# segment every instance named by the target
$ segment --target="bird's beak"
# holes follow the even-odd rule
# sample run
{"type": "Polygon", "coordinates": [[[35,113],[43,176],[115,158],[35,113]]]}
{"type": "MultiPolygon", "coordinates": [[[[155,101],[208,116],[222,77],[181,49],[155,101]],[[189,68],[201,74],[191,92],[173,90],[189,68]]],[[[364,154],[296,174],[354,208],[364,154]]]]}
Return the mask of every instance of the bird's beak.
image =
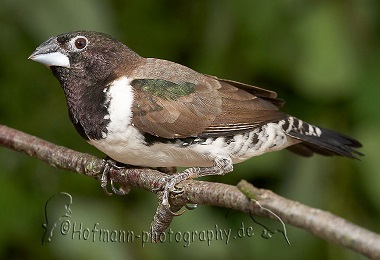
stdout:
{"type": "Polygon", "coordinates": [[[70,63],[69,58],[65,54],[60,51],[60,47],[57,42],[56,37],[52,37],[43,43],[38,47],[36,49],[29,57],[28,59],[38,62],[48,67],[54,66],[70,68],[70,63]]]}

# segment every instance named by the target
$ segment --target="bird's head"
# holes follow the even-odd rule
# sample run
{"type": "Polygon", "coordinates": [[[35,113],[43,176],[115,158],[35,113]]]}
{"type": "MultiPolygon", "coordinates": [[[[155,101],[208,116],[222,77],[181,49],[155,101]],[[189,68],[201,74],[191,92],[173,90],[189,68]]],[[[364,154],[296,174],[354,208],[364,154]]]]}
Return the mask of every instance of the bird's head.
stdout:
{"type": "Polygon", "coordinates": [[[108,35],[102,33],[87,31],[76,31],[52,37],[43,43],[30,55],[29,59],[43,64],[51,69],[56,77],[61,81],[70,76],[73,78],[86,78],[96,80],[100,80],[105,77],[110,77],[110,74],[115,73],[115,68],[120,68],[127,69],[137,64],[141,57],[122,43],[108,35]]]}

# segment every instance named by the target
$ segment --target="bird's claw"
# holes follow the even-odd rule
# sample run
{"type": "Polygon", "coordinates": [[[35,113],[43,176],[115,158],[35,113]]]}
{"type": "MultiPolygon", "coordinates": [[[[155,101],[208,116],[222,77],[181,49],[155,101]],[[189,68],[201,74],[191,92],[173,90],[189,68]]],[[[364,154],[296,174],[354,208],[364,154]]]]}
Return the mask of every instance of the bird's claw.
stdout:
{"type": "Polygon", "coordinates": [[[114,160],[108,159],[104,159],[103,162],[104,163],[103,170],[101,178],[101,187],[106,194],[109,195],[115,194],[120,195],[124,195],[128,193],[128,190],[123,189],[123,187],[119,188],[115,188],[114,182],[109,173],[111,168],[111,167],[118,170],[120,170],[126,168],[122,166],[118,166],[114,160]],[[107,188],[108,180],[109,178],[110,180],[110,185],[113,193],[109,192],[107,188]]]}
{"type": "Polygon", "coordinates": [[[161,204],[166,211],[175,216],[178,216],[183,214],[186,210],[185,210],[178,212],[173,212],[170,205],[169,200],[170,194],[178,195],[183,193],[184,189],[183,188],[179,188],[179,190],[176,186],[177,184],[182,181],[182,179],[175,175],[171,175],[173,176],[169,176],[165,177],[165,178],[167,182],[163,190],[163,192],[161,204]]]}
{"type": "Polygon", "coordinates": [[[114,185],[114,182],[112,178],[110,178],[110,183],[112,191],[114,194],[122,196],[128,194],[129,190],[129,188],[125,189],[125,188],[126,187],[122,186],[118,188],[117,189],[114,185]]]}
{"type": "Polygon", "coordinates": [[[187,204],[185,205],[186,209],[190,210],[194,210],[195,209],[198,207],[198,204],[187,204]]]}

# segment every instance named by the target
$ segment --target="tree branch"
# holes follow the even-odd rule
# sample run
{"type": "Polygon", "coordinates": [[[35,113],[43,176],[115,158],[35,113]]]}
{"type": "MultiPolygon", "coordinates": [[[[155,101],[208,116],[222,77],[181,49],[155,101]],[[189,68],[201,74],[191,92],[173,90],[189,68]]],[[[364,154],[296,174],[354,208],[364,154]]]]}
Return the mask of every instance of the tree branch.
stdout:
{"type": "MultiPolygon", "coordinates": [[[[325,240],[348,248],[374,259],[380,259],[380,236],[377,234],[355,225],[331,213],[309,207],[282,197],[268,190],[259,189],[244,181],[240,182],[236,187],[225,184],[191,180],[181,182],[178,186],[183,192],[176,195],[171,195],[170,202],[173,210],[178,210],[186,204],[201,204],[212,205],[251,213],[255,215],[275,218],[279,217],[285,223],[307,230],[316,236],[325,240]]],[[[0,124],[0,145],[39,159],[55,167],[72,171],[100,180],[104,164],[103,160],[88,154],[83,154],[48,142],[0,124]]],[[[159,190],[165,186],[165,173],[150,169],[127,169],[119,170],[111,168],[110,177],[125,189],[133,187],[147,190],[158,194],[159,201],[161,193],[159,190]]],[[[153,219],[151,227],[152,235],[158,235],[168,227],[174,216],[166,213],[159,206],[153,219]]]]}

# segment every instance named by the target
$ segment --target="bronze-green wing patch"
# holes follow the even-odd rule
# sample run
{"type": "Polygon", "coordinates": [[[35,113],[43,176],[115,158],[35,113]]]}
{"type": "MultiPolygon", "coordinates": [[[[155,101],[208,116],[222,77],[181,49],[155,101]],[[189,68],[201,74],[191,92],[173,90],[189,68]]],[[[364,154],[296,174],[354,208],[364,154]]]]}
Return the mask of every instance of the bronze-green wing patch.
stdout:
{"type": "Polygon", "coordinates": [[[176,100],[182,96],[186,96],[190,94],[195,92],[195,84],[187,82],[178,83],[178,84],[166,80],[158,79],[136,79],[131,82],[132,86],[140,90],[140,91],[147,92],[152,95],[167,100],[176,100]]]}

